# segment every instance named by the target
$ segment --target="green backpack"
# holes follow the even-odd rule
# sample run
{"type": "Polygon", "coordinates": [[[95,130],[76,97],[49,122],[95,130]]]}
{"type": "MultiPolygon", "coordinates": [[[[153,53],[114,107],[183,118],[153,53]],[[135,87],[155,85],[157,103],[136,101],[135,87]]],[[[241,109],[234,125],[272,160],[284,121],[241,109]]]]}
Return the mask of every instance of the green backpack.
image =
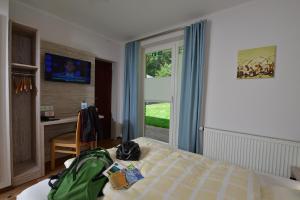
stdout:
{"type": "Polygon", "coordinates": [[[102,173],[110,166],[113,162],[108,152],[104,149],[99,148],[97,149],[89,150],[81,153],[72,163],[70,167],[66,169],[60,174],[50,177],[49,183],[48,183],[51,188],[51,190],[48,196],[48,200],[96,200],[98,196],[103,195],[102,190],[108,180],[102,173]],[[53,180],[57,180],[54,183],[53,180]]]}

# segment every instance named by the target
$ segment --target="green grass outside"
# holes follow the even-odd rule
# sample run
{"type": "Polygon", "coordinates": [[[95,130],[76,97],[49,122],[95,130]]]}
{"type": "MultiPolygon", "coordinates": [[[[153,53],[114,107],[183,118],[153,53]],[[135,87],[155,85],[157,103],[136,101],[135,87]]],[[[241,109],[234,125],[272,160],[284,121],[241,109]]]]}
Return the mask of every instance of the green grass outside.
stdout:
{"type": "Polygon", "coordinates": [[[160,103],[156,104],[149,104],[145,106],[145,121],[146,125],[147,125],[164,128],[169,128],[170,118],[170,103],[160,103]]]}

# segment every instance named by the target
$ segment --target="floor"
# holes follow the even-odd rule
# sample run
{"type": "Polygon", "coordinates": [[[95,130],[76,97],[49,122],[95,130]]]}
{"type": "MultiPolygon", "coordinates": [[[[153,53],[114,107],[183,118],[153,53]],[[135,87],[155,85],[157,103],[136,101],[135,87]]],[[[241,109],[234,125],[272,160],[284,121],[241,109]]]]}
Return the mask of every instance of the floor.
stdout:
{"type": "Polygon", "coordinates": [[[162,141],[168,143],[169,143],[169,129],[163,128],[158,127],[150,126],[147,125],[145,128],[145,136],[156,140],[162,141]]]}
{"type": "Polygon", "coordinates": [[[27,188],[47,178],[52,175],[54,175],[61,171],[64,167],[63,166],[63,162],[68,158],[61,158],[56,160],[57,166],[55,170],[54,171],[50,171],[50,163],[46,163],[45,168],[46,166],[46,173],[47,175],[37,179],[30,181],[19,186],[13,187],[9,187],[1,190],[0,193],[0,200],[15,200],[17,195],[27,188]]]}
{"type": "MultiPolygon", "coordinates": [[[[67,157],[57,159],[56,162],[56,169],[53,171],[50,170],[50,162],[48,162],[45,164],[46,176],[39,178],[23,184],[19,186],[14,187],[10,187],[6,188],[0,190],[0,200],[15,200],[17,195],[27,188],[47,178],[52,175],[54,175],[63,170],[64,169],[64,165],[63,164],[66,159],[70,158],[70,156],[65,156],[67,157]]],[[[111,148],[118,145],[123,141],[119,138],[119,139],[114,140],[108,139],[110,140],[103,140],[99,141],[99,146],[106,149],[111,148]]]]}

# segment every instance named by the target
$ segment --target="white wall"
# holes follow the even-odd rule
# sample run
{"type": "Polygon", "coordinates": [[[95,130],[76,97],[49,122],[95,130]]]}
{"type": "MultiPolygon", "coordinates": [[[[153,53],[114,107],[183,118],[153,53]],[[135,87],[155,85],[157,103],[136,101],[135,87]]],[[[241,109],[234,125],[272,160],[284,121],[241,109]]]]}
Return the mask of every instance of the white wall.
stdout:
{"type": "Polygon", "coordinates": [[[8,0],[0,0],[0,98],[0,156],[1,161],[0,164],[0,188],[6,187],[11,184],[10,156],[10,148],[9,127],[9,102],[8,95],[9,97],[8,84],[8,28],[8,24],[9,4],[8,0]]]}
{"type": "Polygon", "coordinates": [[[207,127],[227,130],[285,139],[289,140],[300,141],[300,107],[297,102],[300,102],[300,69],[298,60],[300,49],[300,42],[299,38],[300,32],[300,0],[254,0],[247,3],[206,16],[190,20],[186,22],[172,26],[163,29],[143,36],[153,35],[162,32],[186,26],[204,19],[208,19],[208,34],[207,53],[208,61],[207,65],[208,71],[206,90],[204,124],[207,127]],[[275,73],[275,77],[271,79],[241,80],[236,80],[237,56],[238,50],[266,46],[269,45],[277,45],[277,56],[275,73]]]}
{"type": "Polygon", "coordinates": [[[7,0],[0,0],[0,14],[6,16],[10,15],[9,14],[9,1],[7,0]]]}
{"type": "MultiPolygon", "coordinates": [[[[300,124],[298,120],[300,116],[300,107],[298,103],[300,99],[300,76],[297,58],[300,51],[299,39],[300,31],[300,14],[298,10],[300,4],[299,0],[254,0],[254,1],[207,16],[209,23],[210,33],[208,47],[209,58],[208,63],[207,92],[205,111],[205,126],[209,127],[229,130],[300,141],[300,124]],[[277,45],[277,56],[275,74],[275,78],[271,79],[251,80],[236,80],[237,50],[263,46],[267,45],[277,45]]],[[[43,12],[13,2],[12,17],[17,20],[40,29],[42,38],[48,40],[95,53],[98,57],[116,62],[117,73],[112,80],[118,80],[117,86],[112,86],[117,89],[113,103],[113,115],[116,121],[121,122],[122,118],[123,80],[123,65],[124,59],[123,45],[106,39],[92,32],[73,25],[43,12]]],[[[197,19],[177,26],[187,25],[200,19],[197,19]]]]}
{"type": "MultiPolygon", "coordinates": [[[[112,90],[112,115],[114,123],[120,125],[122,118],[121,112],[119,110],[121,106],[123,85],[121,76],[123,75],[122,53],[124,45],[122,43],[108,39],[92,31],[66,21],[48,13],[31,7],[19,2],[13,0],[10,4],[10,17],[16,21],[36,28],[40,30],[41,39],[71,47],[81,50],[87,51],[94,54],[99,58],[114,62],[113,65],[112,90]]],[[[118,133],[113,133],[114,137],[120,135],[119,131],[118,133]]],[[[117,131],[121,128],[112,128],[117,131]]]]}
{"type": "Polygon", "coordinates": [[[253,134],[300,141],[300,125],[299,121],[300,117],[300,64],[299,60],[300,54],[300,11],[300,0],[257,0],[252,2],[208,16],[210,27],[210,40],[208,46],[209,50],[207,91],[205,121],[205,126],[213,128],[244,132],[253,134]],[[242,80],[236,80],[237,56],[238,50],[259,47],[269,45],[277,45],[277,56],[275,73],[275,77],[270,79],[242,80]]]}

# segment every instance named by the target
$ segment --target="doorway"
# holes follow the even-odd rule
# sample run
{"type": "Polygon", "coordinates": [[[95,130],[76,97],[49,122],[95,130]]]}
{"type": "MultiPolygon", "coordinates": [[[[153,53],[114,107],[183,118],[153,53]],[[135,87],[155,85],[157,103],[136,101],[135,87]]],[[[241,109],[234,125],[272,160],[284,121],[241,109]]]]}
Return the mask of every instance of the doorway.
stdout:
{"type": "Polygon", "coordinates": [[[101,59],[96,59],[95,62],[95,105],[98,109],[99,114],[105,117],[101,120],[104,132],[104,134],[101,139],[110,139],[111,137],[111,121],[112,117],[111,110],[111,105],[112,83],[112,63],[107,61],[99,60],[101,59]]]}
{"type": "Polygon", "coordinates": [[[180,98],[181,74],[183,45],[182,41],[176,41],[170,43],[152,46],[144,49],[144,69],[145,73],[144,78],[144,135],[147,137],[165,142],[175,146],[177,145],[177,140],[178,118],[180,98]]]}

